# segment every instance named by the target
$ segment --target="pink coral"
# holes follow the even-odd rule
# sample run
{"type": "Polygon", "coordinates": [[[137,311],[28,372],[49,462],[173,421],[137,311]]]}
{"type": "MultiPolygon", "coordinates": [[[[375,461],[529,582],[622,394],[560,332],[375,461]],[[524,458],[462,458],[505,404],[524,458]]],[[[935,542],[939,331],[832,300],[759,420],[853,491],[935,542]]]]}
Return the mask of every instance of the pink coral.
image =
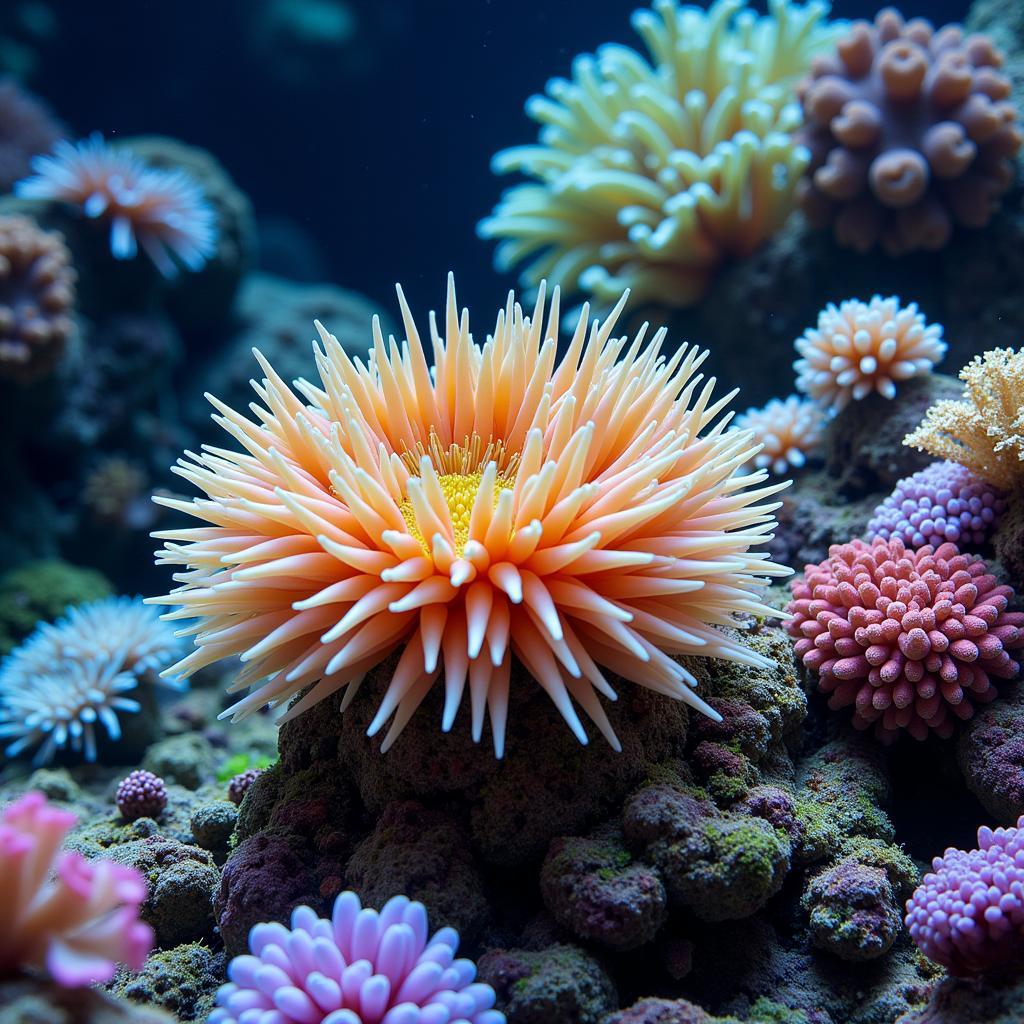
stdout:
{"type": "Polygon", "coordinates": [[[1007,963],[1024,964],[1024,817],[1020,817],[1016,827],[978,830],[978,849],[966,851],[951,848],[932,862],[933,871],[925,876],[906,906],[906,925],[914,941],[926,956],[958,975],[977,974],[1007,963]]]}
{"type": "Polygon", "coordinates": [[[116,804],[123,818],[127,821],[134,821],[143,817],[158,819],[167,806],[167,794],[164,781],[152,773],[144,770],[134,770],[119,783],[116,793],[116,804]]]}
{"type": "Polygon", "coordinates": [[[876,540],[869,544],[860,540],[832,547],[824,563],[807,566],[804,577],[793,582],[787,630],[797,641],[795,649],[805,666],[818,672],[820,690],[831,695],[829,706],[835,709],[854,705],[854,726],[865,729],[873,724],[880,739],[893,740],[902,729],[922,740],[930,729],[945,737],[952,733],[955,720],[971,718],[975,703],[989,702],[997,696],[993,679],[1011,679],[1020,669],[1008,652],[1024,645],[1024,614],[1005,611],[1013,589],[999,585],[980,558],[962,553],[951,543],[908,550],[900,539],[876,540]]]}
{"type": "Polygon", "coordinates": [[[476,967],[470,960],[454,958],[460,938],[452,928],[444,928],[429,936],[426,907],[401,895],[388,901],[380,912],[362,907],[356,893],[344,892],[336,898],[331,921],[319,918],[311,908],[302,905],[293,912],[291,931],[280,923],[258,924],[249,932],[252,954],[233,958],[228,971],[231,981],[218,991],[218,1006],[209,1018],[209,1024],[237,1024],[250,1021],[277,1024],[475,1024],[505,1024],[504,1014],[492,1009],[496,995],[489,985],[475,981],[476,967]]]}
{"type": "Polygon", "coordinates": [[[147,894],[146,882],[137,870],[104,859],[89,861],[75,852],[59,852],[59,847],[76,820],[75,815],[50,806],[43,794],[31,792],[6,808],[0,822],[0,976],[26,968],[45,968],[58,984],[69,987],[108,982],[122,961],[135,971],[141,968],[153,943],[152,928],[138,920],[138,911],[147,894]]]}

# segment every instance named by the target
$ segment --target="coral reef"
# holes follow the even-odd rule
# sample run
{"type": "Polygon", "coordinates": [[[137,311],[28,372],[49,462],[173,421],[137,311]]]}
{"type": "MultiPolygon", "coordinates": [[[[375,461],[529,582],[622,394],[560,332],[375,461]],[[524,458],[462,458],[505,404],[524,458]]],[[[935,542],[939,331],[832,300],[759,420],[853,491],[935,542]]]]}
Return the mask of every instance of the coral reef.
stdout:
{"type": "Polygon", "coordinates": [[[200,186],[183,170],[168,171],[149,166],[130,150],[111,148],[98,133],[76,144],[61,140],[54,146],[52,155],[34,157],[32,164],[33,175],[16,184],[15,193],[24,199],[62,202],[76,207],[86,218],[101,219],[109,225],[109,246],[115,259],[132,260],[141,248],[165,277],[176,277],[180,264],[193,271],[200,270],[215,251],[217,236],[216,218],[200,186]]]}
{"type": "Polygon", "coordinates": [[[134,770],[118,784],[115,801],[122,818],[126,821],[133,821],[143,817],[158,819],[167,805],[167,794],[164,781],[146,770],[134,770]]]}
{"type": "Polygon", "coordinates": [[[32,157],[48,151],[64,133],[63,126],[58,123],[45,103],[22,87],[13,78],[0,79],[0,193],[9,191],[14,183],[29,172],[32,157]]]}
{"type": "Polygon", "coordinates": [[[999,492],[988,486],[965,467],[948,460],[936,463],[898,482],[891,495],[876,508],[867,527],[867,537],[885,540],[898,536],[907,547],[919,547],[928,544],[936,548],[947,541],[963,546],[983,544],[988,540],[1007,504],[999,492]]]}
{"type": "Polygon", "coordinates": [[[1000,197],[1014,181],[1014,157],[1021,143],[1008,79],[997,71],[1003,57],[984,34],[965,37],[959,26],[949,25],[937,31],[923,18],[905,22],[898,12],[889,7],[878,14],[874,22],[856,21],[839,41],[834,54],[818,59],[799,90],[807,124],[799,136],[812,152],[807,179],[800,193],[801,207],[815,226],[833,225],[838,242],[863,252],[880,243],[889,254],[898,255],[918,249],[939,249],[949,241],[955,223],[978,229],[988,223],[1000,197]]]}
{"type": "Polygon", "coordinates": [[[983,825],[978,831],[978,848],[970,851],[950,849],[932,862],[932,872],[926,875],[907,904],[906,924],[912,937],[925,955],[957,974],[982,973],[1008,963],[1024,963],[1024,820],[1022,816],[1016,827],[991,829],[983,825]]]}
{"type": "Polygon", "coordinates": [[[199,943],[189,943],[170,949],[155,952],[137,974],[119,973],[111,987],[114,994],[133,1003],[141,1015],[143,1007],[159,1007],[173,1014],[177,1021],[206,1021],[214,1006],[216,992],[222,981],[226,965],[224,954],[199,943]]]}
{"type": "Polygon", "coordinates": [[[276,1011],[280,1020],[307,1021],[321,1020],[326,1024],[402,1024],[427,1024],[452,1018],[472,1024],[505,1024],[505,1016],[494,1009],[495,991],[485,983],[475,982],[476,968],[470,960],[454,958],[459,945],[458,933],[447,927],[430,935],[426,907],[401,896],[390,899],[379,911],[362,907],[358,895],[349,891],[337,896],[330,921],[319,917],[307,906],[298,907],[291,915],[291,930],[278,923],[255,925],[249,937],[250,954],[233,958],[228,970],[230,982],[219,990],[209,1024],[236,1024],[253,1016],[253,1010],[276,1011]]]}
{"type": "Polygon", "coordinates": [[[833,546],[825,563],[807,566],[804,577],[793,582],[787,629],[796,641],[795,651],[806,667],[817,672],[819,689],[830,694],[829,707],[837,709],[853,705],[856,728],[874,727],[878,737],[891,742],[903,729],[922,740],[930,730],[948,738],[957,720],[973,716],[975,703],[987,703],[997,696],[993,679],[1013,679],[1020,667],[1008,652],[1024,646],[1024,614],[1006,611],[1013,589],[997,583],[982,560],[959,552],[954,544],[907,549],[899,538],[833,546]]]}
{"type": "Polygon", "coordinates": [[[492,161],[495,173],[521,172],[532,181],[511,188],[478,230],[483,237],[500,239],[496,259],[502,269],[530,260],[522,276],[525,284],[535,286],[544,278],[571,291],[581,289],[611,305],[628,286],[638,300],[683,307],[699,299],[724,261],[749,255],[786,220],[794,204],[794,192],[810,156],[793,134],[802,120],[791,87],[835,36],[823,21],[828,5],[816,1],[801,7],[784,0],[772,0],[769,15],[759,18],[739,0],[716,0],[707,11],[671,0],[655,0],[652,10],[637,11],[632,22],[648,49],[647,57],[623,45],[605,45],[595,55],[575,58],[571,80],[556,78],[527,104],[527,113],[541,125],[539,143],[502,151],[492,161]]]}
{"type": "Polygon", "coordinates": [[[905,440],[906,445],[925,451],[938,458],[950,459],[964,465],[990,484],[1011,492],[1024,478],[1024,350],[996,349],[975,357],[959,374],[967,386],[960,401],[942,400],[932,406],[921,423],[905,440]]]}
{"type": "Polygon", "coordinates": [[[44,970],[59,984],[68,988],[111,980],[120,961],[135,971],[141,968],[152,945],[153,933],[139,918],[139,907],[146,895],[145,882],[138,872],[108,860],[88,861],[76,852],[58,852],[63,839],[76,820],[74,815],[49,805],[41,793],[31,793],[4,808],[0,821],[0,892],[4,913],[4,926],[0,941],[0,974],[7,975],[28,968],[44,970]]]}
{"type": "Polygon", "coordinates": [[[1024,694],[1012,693],[1007,697],[981,710],[967,726],[958,742],[957,759],[967,785],[988,813],[1005,824],[1013,824],[1024,812],[1024,694]]]}
{"type": "Polygon", "coordinates": [[[44,377],[54,369],[75,329],[73,317],[76,273],[71,264],[71,256],[60,234],[41,230],[31,219],[15,216],[0,216],[0,376],[24,383],[44,377]]]}
{"type": "Polygon", "coordinates": [[[803,468],[809,459],[820,453],[824,436],[825,415],[816,403],[791,395],[784,400],[772,399],[762,409],[750,408],[735,420],[736,429],[753,431],[754,440],[764,446],[751,462],[757,468],[767,468],[779,476],[803,468]]]}
{"type": "Polygon", "coordinates": [[[13,740],[5,751],[10,758],[36,746],[35,764],[43,764],[64,748],[81,754],[87,761],[96,761],[103,731],[114,745],[123,736],[119,713],[133,715],[143,710],[144,693],[158,683],[173,689],[182,689],[184,684],[173,676],[159,675],[180,647],[173,631],[161,623],[158,615],[135,598],[108,598],[70,608],[66,616],[51,624],[43,622],[21,646],[7,656],[0,671],[0,736],[13,740]]]}
{"type": "Polygon", "coordinates": [[[664,330],[646,347],[610,337],[623,301],[603,324],[581,315],[566,356],[556,365],[557,297],[545,320],[543,289],[531,318],[511,298],[482,350],[472,339],[449,277],[444,340],[432,329],[436,365],[432,382],[415,324],[403,300],[408,355],[387,348],[377,328],[372,372],[361,368],[325,330],[317,357],[323,389],[302,380],[295,385],[305,404],[261,358],[265,381],[254,386],[269,408],[259,426],[215,400],[219,423],[250,451],[209,451],[181,461],[177,471],[214,500],[155,499],[212,526],[156,534],[167,542],[158,559],[178,570],[179,589],[152,602],[177,606],[167,617],[202,620],[194,650],[171,670],[185,675],[236,653],[246,663],[231,690],[252,689],[230,709],[237,718],[284,702],[316,683],[285,715],[288,720],[344,687],[347,706],[367,671],[400,647],[403,652],[369,731],[375,734],[392,718],[381,749],[389,749],[444,669],[446,699],[441,727],[451,729],[468,681],[474,737],[479,740],[488,711],[496,754],[503,752],[512,654],[522,661],[582,743],[588,741],[574,699],[615,749],[620,746],[597,694],[614,695],[598,665],[713,715],[694,691],[695,677],[668,655],[687,652],[761,665],[761,658],[713,627],[726,613],[772,614],[760,598],[767,578],[789,573],[756,550],[772,523],[764,472],[735,475],[751,454],[749,433],[725,430],[715,419],[729,399],[711,400],[713,381],[697,393],[700,352],[684,345],[668,361],[659,359],[664,330]],[[262,520],[241,503],[258,498],[274,511],[262,520]],[[266,585],[276,577],[289,581],[286,589],[266,585]]]}
{"type": "Polygon", "coordinates": [[[820,313],[816,327],[807,329],[794,344],[801,358],[794,363],[797,388],[835,412],[841,411],[851,400],[860,401],[875,391],[887,400],[896,397],[896,383],[929,373],[946,353],[941,326],[927,323],[915,303],[902,307],[897,297],[882,298],[876,295],[867,303],[850,299],[837,306],[831,303],[820,313]]]}
{"type": "Polygon", "coordinates": [[[28,977],[20,977],[9,981],[0,981],[0,1024],[179,1024],[176,1017],[153,1006],[143,1006],[118,999],[99,989],[66,989],[54,986],[44,979],[28,977]]]}

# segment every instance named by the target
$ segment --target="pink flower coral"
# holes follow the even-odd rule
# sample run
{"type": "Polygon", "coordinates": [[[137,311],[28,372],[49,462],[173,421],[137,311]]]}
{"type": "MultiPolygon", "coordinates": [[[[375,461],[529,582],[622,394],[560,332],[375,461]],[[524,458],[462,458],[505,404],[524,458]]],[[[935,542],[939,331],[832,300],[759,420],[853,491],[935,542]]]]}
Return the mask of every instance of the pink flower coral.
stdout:
{"type": "Polygon", "coordinates": [[[850,299],[837,306],[831,303],[820,313],[816,327],[807,329],[794,344],[801,358],[793,363],[797,376],[796,387],[829,409],[838,412],[852,400],[859,401],[875,391],[888,399],[895,397],[897,382],[930,373],[933,366],[945,356],[946,348],[940,325],[927,325],[915,302],[902,308],[897,297],[882,298],[876,294],[868,303],[850,299]]]}
{"type": "Polygon", "coordinates": [[[69,987],[108,982],[122,961],[135,971],[141,968],[153,944],[153,931],[138,919],[138,910],[147,893],[146,882],[137,870],[103,859],[89,862],[77,852],[58,852],[61,842],[76,822],[75,815],[50,806],[43,795],[33,791],[7,807],[0,821],[0,976],[28,968],[45,968],[58,984],[69,987]]]}
{"type": "Polygon", "coordinates": [[[959,975],[977,974],[1008,963],[1024,964],[1024,817],[1020,817],[1016,827],[991,829],[983,826],[978,831],[978,849],[966,851],[951,848],[932,862],[933,871],[925,876],[906,906],[906,925],[914,941],[927,957],[959,975]]]}
{"type": "Polygon", "coordinates": [[[115,259],[134,260],[140,245],[165,277],[174,277],[178,271],[177,260],[193,271],[201,269],[214,253],[217,235],[214,210],[197,182],[182,169],[168,170],[150,167],[128,150],[110,148],[97,132],[77,145],[62,140],[54,146],[53,155],[35,157],[31,163],[36,175],[18,182],[14,191],[22,198],[57,201],[79,206],[88,218],[103,218],[110,223],[110,246],[115,259]]]}
{"type": "Polygon", "coordinates": [[[250,954],[233,958],[228,971],[231,981],[218,991],[218,1005],[209,1018],[209,1024],[454,1024],[505,1024],[504,1014],[492,1009],[496,995],[489,985],[474,982],[476,970],[471,960],[455,959],[459,938],[452,928],[443,928],[430,937],[425,906],[401,896],[391,899],[380,912],[362,908],[356,893],[344,892],[336,898],[331,921],[317,917],[312,909],[302,905],[293,912],[291,931],[280,923],[258,924],[250,931],[250,954]]]}
{"type": "Polygon", "coordinates": [[[961,553],[953,543],[908,550],[899,538],[834,545],[824,563],[807,566],[803,579],[793,581],[786,628],[797,640],[795,651],[806,667],[818,671],[820,690],[832,694],[828,705],[834,709],[854,705],[854,726],[864,729],[874,724],[878,737],[889,742],[903,729],[922,740],[930,729],[945,737],[951,735],[955,719],[971,718],[975,703],[987,703],[997,696],[992,678],[1011,679],[1020,669],[1007,651],[1024,646],[1024,614],[1005,611],[1013,589],[998,584],[981,559],[961,553]]]}
{"type": "Polygon", "coordinates": [[[814,455],[823,445],[826,417],[821,407],[814,402],[792,395],[784,400],[772,399],[762,408],[750,408],[735,420],[736,429],[753,431],[754,440],[764,446],[751,461],[756,469],[767,469],[776,475],[784,475],[792,469],[801,469],[806,463],[808,455],[814,455]]]}

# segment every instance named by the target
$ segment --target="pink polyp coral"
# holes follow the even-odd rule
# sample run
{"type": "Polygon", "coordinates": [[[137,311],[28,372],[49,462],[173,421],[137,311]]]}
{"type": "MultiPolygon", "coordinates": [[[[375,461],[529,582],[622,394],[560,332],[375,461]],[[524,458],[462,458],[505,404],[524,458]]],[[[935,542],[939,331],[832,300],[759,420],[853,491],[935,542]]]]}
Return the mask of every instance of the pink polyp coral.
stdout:
{"type": "Polygon", "coordinates": [[[906,906],[906,925],[914,941],[926,956],[958,975],[977,974],[1008,963],[1024,963],[1024,817],[1020,817],[1016,827],[978,830],[978,849],[966,851],[951,848],[932,862],[933,871],[925,876],[906,906]]]}
{"type": "Polygon", "coordinates": [[[799,200],[807,216],[820,227],[832,222],[839,243],[864,252],[880,242],[890,254],[943,247],[949,239],[955,222],[972,228],[984,226],[1013,180],[1013,157],[1022,143],[1007,77],[998,72],[1003,57],[985,35],[964,36],[959,26],[948,25],[937,31],[924,19],[905,20],[892,8],[881,11],[873,23],[855,21],[832,54],[817,59],[799,89],[806,122],[801,138],[813,155],[799,200]]]}
{"type": "Polygon", "coordinates": [[[965,467],[949,460],[934,463],[922,470],[899,481],[891,495],[876,508],[867,528],[868,539],[899,537],[909,546],[914,547],[930,544],[937,546],[948,541],[962,545],[984,543],[995,526],[1006,504],[999,491],[991,487],[965,467]]]}
{"type": "Polygon", "coordinates": [[[834,545],[824,563],[807,566],[804,577],[793,582],[787,629],[796,640],[795,651],[806,667],[818,673],[820,690],[831,695],[829,705],[833,710],[854,705],[854,726],[864,729],[874,725],[878,737],[889,742],[904,730],[921,740],[932,730],[945,737],[951,735],[956,719],[970,719],[976,703],[990,702],[997,695],[993,679],[1011,679],[1020,669],[1008,651],[1024,646],[1024,614],[1005,611],[1013,589],[999,585],[980,558],[960,553],[953,543],[908,550],[899,538],[834,545]]]}
{"type": "Polygon", "coordinates": [[[292,914],[292,930],[279,923],[258,924],[250,931],[250,954],[233,958],[228,971],[231,981],[218,991],[218,1005],[209,1018],[209,1024],[414,1024],[505,1024],[504,1014],[492,1009],[496,995],[489,985],[475,982],[476,968],[470,960],[454,958],[460,938],[452,928],[443,928],[430,936],[425,906],[401,896],[391,899],[380,912],[362,907],[356,893],[344,892],[336,899],[331,920],[319,918],[310,907],[300,906],[292,914]]]}
{"type": "Polygon", "coordinates": [[[69,987],[108,982],[121,962],[136,970],[141,968],[154,942],[151,928],[138,920],[138,910],[147,893],[145,880],[137,870],[104,859],[88,861],[78,853],[58,851],[63,839],[76,822],[75,815],[50,806],[42,794],[32,792],[7,807],[0,820],[0,976],[28,969],[45,969],[58,984],[69,987]]]}

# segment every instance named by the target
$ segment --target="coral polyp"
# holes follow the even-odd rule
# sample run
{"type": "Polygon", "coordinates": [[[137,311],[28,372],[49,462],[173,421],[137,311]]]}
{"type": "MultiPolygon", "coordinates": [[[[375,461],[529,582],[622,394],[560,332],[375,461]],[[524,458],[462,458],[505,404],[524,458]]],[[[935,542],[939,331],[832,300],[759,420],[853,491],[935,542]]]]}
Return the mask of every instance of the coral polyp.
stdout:
{"type": "Polygon", "coordinates": [[[824,563],[807,566],[804,577],[792,583],[793,600],[787,605],[787,631],[796,639],[795,654],[818,675],[819,689],[829,694],[832,709],[854,706],[853,725],[864,730],[873,726],[879,738],[891,742],[903,730],[922,740],[930,730],[948,738],[957,721],[972,718],[977,703],[986,703],[997,697],[996,681],[1013,679],[1021,667],[1010,653],[1024,647],[1024,613],[1006,611],[1014,590],[998,583],[981,559],[960,552],[953,543],[907,549],[899,538],[834,545],[824,563]]]}
{"type": "Polygon", "coordinates": [[[823,445],[826,416],[818,403],[792,395],[784,400],[772,399],[762,409],[750,408],[735,421],[737,429],[752,430],[755,440],[764,446],[752,460],[755,468],[767,468],[776,476],[805,467],[809,455],[814,456],[823,445]]]}
{"type": "Polygon", "coordinates": [[[199,526],[163,532],[162,563],[179,567],[180,588],[157,602],[180,606],[169,618],[198,619],[195,650],[170,671],[186,674],[236,654],[246,664],[231,689],[253,688],[229,712],[242,717],[311,689],[287,712],[290,718],[342,689],[346,707],[368,670],[397,652],[397,664],[370,731],[393,719],[383,745],[389,748],[437,680],[444,677],[443,729],[450,729],[468,686],[474,736],[479,739],[488,710],[497,753],[503,749],[513,655],[551,698],[581,743],[588,739],[573,702],[617,745],[598,695],[615,697],[604,669],[714,715],[695,691],[695,678],[671,655],[693,654],[761,665],[764,659],[716,628],[738,613],[771,614],[761,597],[766,578],[789,573],[756,550],[772,530],[772,496],[783,484],[764,485],[765,472],[737,473],[757,451],[748,431],[726,431],[728,395],[713,399],[714,379],[702,383],[697,371],[707,354],[687,345],[663,356],[666,331],[612,337],[625,298],[602,324],[581,314],[564,357],[558,360],[559,300],[547,308],[543,289],[530,316],[511,297],[483,346],[474,341],[450,280],[442,334],[431,317],[432,374],[416,324],[400,295],[407,341],[385,340],[376,324],[369,364],[351,360],[337,340],[320,326],[319,385],[300,379],[293,392],[258,353],[265,380],[253,384],[264,407],[250,420],[214,399],[216,420],[243,450],[210,449],[181,461],[177,472],[207,495],[192,501],[158,500],[201,521],[199,526]]]}
{"type": "Polygon", "coordinates": [[[52,155],[38,156],[32,160],[33,175],[17,183],[15,193],[26,199],[55,201],[76,206],[88,218],[109,222],[111,252],[117,260],[131,260],[141,247],[165,277],[176,277],[180,264],[193,271],[201,269],[215,252],[217,228],[213,209],[197,182],[183,169],[151,168],[129,150],[111,148],[98,133],[75,144],[62,140],[55,144],[52,155]]]}
{"type": "Polygon", "coordinates": [[[496,173],[520,172],[532,180],[511,188],[479,230],[484,237],[498,239],[497,262],[504,268],[527,262],[522,281],[534,287],[543,277],[572,291],[578,288],[611,305],[628,286],[638,299],[685,307],[700,298],[724,262],[750,254],[787,219],[794,205],[794,193],[810,154],[793,136],[802,119],[791,87],[834,36],[823,22],[829,6],[816,1],[801,7],[784,0],[770,0],[768,16],[759,17],[739,0],[716,0],[706,11],[671,0],[655,0],[652,10],[639,9],[631,20],[649,52],[645,55],[623,45],[607,45],[574,61],[571,80],[556,78],[526,105],[528,114],[541,125],[539,142],[502,151],[492,161],[496,173]]]}

